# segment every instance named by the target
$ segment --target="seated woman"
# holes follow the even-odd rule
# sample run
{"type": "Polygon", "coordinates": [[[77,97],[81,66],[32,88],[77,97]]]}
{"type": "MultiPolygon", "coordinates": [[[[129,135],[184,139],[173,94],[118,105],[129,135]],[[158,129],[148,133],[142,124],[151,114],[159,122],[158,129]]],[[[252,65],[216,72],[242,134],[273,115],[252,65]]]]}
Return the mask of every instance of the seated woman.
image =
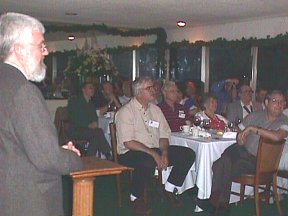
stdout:
{"type": "Polygon", "coordinates": [[[218,114],[215,113],[217,108],[217,97],[212,94],[204,94],[202,98],[202,102],[201,103],[203,111],[198,112],[195,116],[198,116],[202,119],[200,120],[209,119],[211,120],[211,129],[221,130],[224,131],[228,123],[228,120],[222,116],[218,114]]]}
{"type": "Polygon", "coordinates": [[[102,129],[98,127],[98,117],[96,113],[96,109],[94,105],[91,101],[92,96],[94,95],[95,91],[94,87],[92,83],[87,82],[82,85],[82,94],[75,98],[71,98],[68,103],[68,116],[70,124],[69,132],[70,138],[75,139],[84,139],[89,141],[88,151],[87,152],[87,156],[95,156],[97,151],[105,155],[106,159],[111,159],[110,146],[105,137],[104,133],[102,129]]]}

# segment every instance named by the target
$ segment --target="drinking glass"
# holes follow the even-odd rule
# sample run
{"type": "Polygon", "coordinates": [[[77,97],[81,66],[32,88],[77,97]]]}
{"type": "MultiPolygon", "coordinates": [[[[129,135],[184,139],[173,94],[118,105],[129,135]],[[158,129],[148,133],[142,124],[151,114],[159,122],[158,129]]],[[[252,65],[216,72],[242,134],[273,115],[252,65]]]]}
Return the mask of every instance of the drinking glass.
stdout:
{"type": "Polygon", "coordinates": [[[196,127],[200,126],[202,122],[202,120],[200,116],[196,116],[195,115],[194,120],[193,122],[196,127]]]}
{"type": "Polygon", "coordinates": [[[84,147],[83,151],[84,155],[82,156],[87,156],[88,152],[89,142],[86,142],[84,145],[84,147]]]}
{"type": "Polygon", "coordinates": [[[203,122],[203,127],[205,130],[209,130],[211,127],[211,120],[209,119],[204,119],[203,122]]]}
{"type": "Polygon", "coordinates": [[[240,118],[236,118],[235,122],[237,126],[238,125],[243,122],[242,121],[240,118]]]}
{"type": "Polygon", "coordinates": [[[235,126],[234,122],[229,122],[228,125],[227,125],[230,130],[230,131],[234,131],[234,124],[235,126]]]}

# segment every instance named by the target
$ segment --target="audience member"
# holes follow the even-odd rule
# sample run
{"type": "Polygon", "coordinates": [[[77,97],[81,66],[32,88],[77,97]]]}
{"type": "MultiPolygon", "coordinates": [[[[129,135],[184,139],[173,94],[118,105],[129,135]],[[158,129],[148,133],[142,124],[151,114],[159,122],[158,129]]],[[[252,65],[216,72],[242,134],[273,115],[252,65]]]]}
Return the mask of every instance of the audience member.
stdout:
{"type": "Polygon", "coordinates": [[[190,81],[187,81],[185,85],[186,89],[185,90],[186,96],[184,104],[184,106],[188,111],[191,116],[193,116],[199,111],[198,98],[198,97],[196,93],[196,85],[193,81],[189,80],[190,81]]]}
{"type": "Polygon", "coordinates": [[[185,88],[182,83],[178,82],[177,81],[176,85],[178,89],[177,103],[182,104],[180,105],[184,105],[185,101],[185,88]]]}
{"type": "Polygon", "coordinates": [[[123,95],[123,86],[122,88],[123,84],[123,79],[121,77],[117,76],[115,82],[113,79],[112,85],[114,90],[114,94],[118,97],[121,97],[119,96],[123,95]]]}
{"type": "MultiPolygon", "coordinates": [[[[286,140],[282,155],[279,166],[279,169],[288,170],[288,138],[287,136],[286,140]]],[[[283,110],[283,114],[287,117],[288,117],[288,108],[287,108],[283,110]]],[[[288,184],[288,180],[286,178],[285,185],[287,189],[288,184]]],[[[287,101],[286,99],[286,103],[284,107],[286,107],[287,101]]]]}
{"type": "Polygon", "coordinates": [[[155,80],[154,82],[155,98],[154,102],[153,103],[157,105],[158,104],[160,104],[163,100],[163,96],[161,90],[162,86],[162,82],[159,80],[155,80]]]}
{"type": "Polygon", "coordinates": [[[267,96],[268,92],[268,90],[262,87],[261,87],[257,89],[256,92],[255,96],[256,102],[257,102],[261,105],[263,110],[265,109],[265,100],[267,96]]]}
{"type": "Polygon", "coordinates": [[[179,91],[175,83],[171,81],[166,81],[163,86],[162,88],[162,92],[164,97],[164,102],[158,105],[162,111],[169,125],[172,132],[175,132],[180,131],[182,126],[186,124],[191,126],[190,116],[188,112],[184,106],[178,103],[177,104],[178,92],[179,91]]]}
{"type": "Polygon", "coordinates": [[[1,94],[0,101],[0,146],[1,150],[0,163],[0,209],[1,215],[12,216],[24,216],[39,215],[43,216],[60,215],[64,215],[62,203],[62,181],[61,176],[80,169],[82,165],[79,155],[81,155],[71,142],[61,148],[58,143],[57,133],[49,112],[45,101],[40,91],[34,84],[28,81],[40,82],[44,79],[46,72],[46,67],[44,63],[44,57],[48,55],[48,51],[44,39],[44,27],[39,21],[32,17],[23,14],[13,13],[1,14],[0,21],[0,58],[2,63],[0,63],[0,90],[1,94]]]}
{"type": "Polygon", "coordinates": [[[93,99],[93,102],[98,110],[99,110],[99,113],[102,117],[106,112],[110,111],[113,111],[120,108],[121,106],[117,96],[116,96],[114,92],[113,85],[108,81],[106,81],[101,84],[100,91],[98,91],[95,95],[93,99]]]}
{"type": "Polygon", "coordinates": [[[234,78],[229,79],[223,80],[222,80],[213,84],[211,87],[211,93],[215,94],[217,96],[218,100],[218,104],[216,112],[218,114],[225,115],[226,113],[226,109],[228,104],[234,102],[237,98],[237,90],[236,86],[239,84],[239,80],[234,78]]]}
{"type": "Polygon", "coordinates": [[[227,116],[226,116],[230,123],[231,122],[235,122],[237,123],[242,122],[245,117],[252,112],[262,110],[262,106],[255,102],[253,101],[252,103],[252,96],[253,92],[251,87],[249,85],[243,84],[239,89],[239,97],[240,99],[229,104],[228,103],[227,112],[227,116]]]}
{"type": "Polygon", "coordinates": [[[256,167],[256,159],[260,135],[262,136],[276,140],[280,140],[287,137],[288,131],[288,118],[282,114],[283,110],[283,106],[285,103],[285,99],[282,93],[278,91],[273,91],[268,96],[267,105],[264,111],[253,112],[244,119],[243,124],[245,128],[237,137],[237,143],[227,148],[218,160],[212,165],[213,175],[211,195],[209,200],[198,200],[197,203],[201,208],[212,213],[217,211],[218,215],[225,215],[228,209],[232,180],[232,179],[243,174],[255,173],[256,167]],[[277,131],[277,136],[269,134],[269,130],[277,131]]]}
{"type": "Polygon", "coordinates": [[[96,109],[94,105],[91,100],[91,99],[95,92],[95,89],[92,83],[87,82],[82,85],[82,93],[77,97],[70,99],[68,103],[68,113],[70,125],[69,132],[69,136],[73,139],[84,139],[89,141],[88,151],[87,152],[87,156],[95,156],[96,152],[101,153],[105,155],[107,159],[111,158],[110,150],[110,146],[106,139],[102,129],[98,127],[98,117],[96,113],[96,109]]]}
{"type": "Polygon", "coordinates": [[[220,115],[215,113],[217,108],[217,98],[215,95],[211,94],[204,94],[202,98],[201,99],[202,102],[201,103],[203,109],[204,110],[199,112],[194,116],[198,116],[202,119],[200,120],[209,119],[211,120],[211,129],[221,130],[224,131],[228,123],[228,120],[224,117],[220,115]]]}
{"type": "Polygon", "coordinates": [[[123,95],[119,97],[119,100],[122,105],[126,104],[127,103],[131,100],[132,96],[132,81],[128,80],[126,80],[125,82],[124,80],[122,87],[123,95]]]}
{"type": "Polygon", "coordinates": [[[153,80],[148,77],[142,77],[133,82],[132,87],[134,97],[116,113],[117,143],[118,143],[117,150],[120,155],[119,158],[120,163],[134,168],[134,172],[132,186],[132,192],[130,196],[131,202],[134,209],[137,214],[148,214],[150,210],[147,205],[142,199],[145,186],[150,182],[155,171],[156,166],[160,171],[172,165],[173,167],[165,187],[165,194],[169,201],[175,206],[179,206],[179,202],[176,198],[177,191],[177,187],[181,187],[187,174],[195,159],[195,153],[188,148],[176,146],[169,146],[169,142],[171,130],[164,116],[159,107],[152,103],[155,99],[155,93],[153,80]]]}

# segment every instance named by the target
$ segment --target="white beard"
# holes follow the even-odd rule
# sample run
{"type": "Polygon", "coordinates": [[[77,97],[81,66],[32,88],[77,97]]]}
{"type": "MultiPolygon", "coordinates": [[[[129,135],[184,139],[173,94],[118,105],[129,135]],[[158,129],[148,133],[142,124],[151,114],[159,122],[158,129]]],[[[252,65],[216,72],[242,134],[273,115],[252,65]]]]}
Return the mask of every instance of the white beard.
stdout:
{"type": "Polygon", "coordinates": [[[29,80],[37,82],[41,82],[45,78],[46,74],[46,66],[43,61],[43,60],[37,65],[30,59],[28,63],[28,68],[29,80]]]}

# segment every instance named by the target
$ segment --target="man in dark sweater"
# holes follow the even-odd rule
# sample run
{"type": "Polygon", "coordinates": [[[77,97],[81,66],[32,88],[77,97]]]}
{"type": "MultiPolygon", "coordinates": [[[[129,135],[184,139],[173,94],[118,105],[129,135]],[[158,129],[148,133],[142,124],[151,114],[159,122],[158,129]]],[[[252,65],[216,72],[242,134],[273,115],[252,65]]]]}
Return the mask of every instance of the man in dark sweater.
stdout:
{"type": "Polygon", "coordinates": [[[95,92],[95,89],[92,83],[87,82],[82,85],[82,94],[75,98],[70,99],[68,103],[68,115],[71,126],[69,130],[70,137],[74,139],[85,139],[89,141],[87,156],[95,156],[97,151],[104,154],[108,160],[111,158],[110,150],[110,146],[105,137],[102,129],[98,127],[98,117],[96,113],[96,109],[94,105],[91,101],[91,99],[95,92]]]}

